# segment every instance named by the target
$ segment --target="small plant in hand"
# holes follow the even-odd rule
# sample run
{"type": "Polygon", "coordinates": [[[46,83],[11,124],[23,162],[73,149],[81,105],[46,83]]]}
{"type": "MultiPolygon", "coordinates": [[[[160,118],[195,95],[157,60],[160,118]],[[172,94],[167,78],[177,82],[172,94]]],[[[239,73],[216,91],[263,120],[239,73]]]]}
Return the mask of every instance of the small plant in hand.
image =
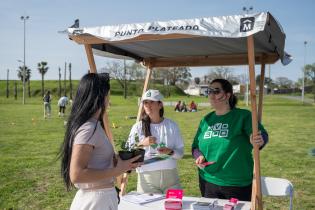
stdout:
{"type": "Polygon", "coordinates": [[[134,162],[143,162],[144,160],[145,150],[138,146],[139,140],[139,138],[137,134],[134,135],[130,136],[129,136],[127,140],[123,141],[121,144],[121,151],[119,151],[119,155],[122,160],[127,160],[131,158],[136,156],[141,155],[141,157],[136,161],[134,162]],[[134,141],[130,141],[133,140],[134,138],[134,141]]]}

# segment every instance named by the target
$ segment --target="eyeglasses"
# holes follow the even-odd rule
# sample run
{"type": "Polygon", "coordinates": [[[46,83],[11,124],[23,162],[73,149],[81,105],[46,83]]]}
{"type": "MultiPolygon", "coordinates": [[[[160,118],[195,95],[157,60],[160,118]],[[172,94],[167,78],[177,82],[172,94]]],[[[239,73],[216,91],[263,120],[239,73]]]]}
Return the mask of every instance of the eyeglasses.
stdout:
{"type": "Polygon", "coordinates": [[[222,90],[218,88],[208,88],[207,93],[208,95],[212,94],[217,95],[220,93],[221,93],[222,90]]]}

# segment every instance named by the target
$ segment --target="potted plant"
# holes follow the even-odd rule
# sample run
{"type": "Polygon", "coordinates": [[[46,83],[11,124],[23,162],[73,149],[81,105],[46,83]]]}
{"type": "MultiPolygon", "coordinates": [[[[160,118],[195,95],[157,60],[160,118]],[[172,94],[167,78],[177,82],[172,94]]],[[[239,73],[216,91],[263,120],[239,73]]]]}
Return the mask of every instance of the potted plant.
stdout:
{"type": "Polygon", "coordinates": [[[139,138],[137,134],[136,134],[128,137],[128,139],[122,142],[121,145],[121,149],[118,154],[122,160],[127,160],[131,158],[136,156],[141,155],[141,157],[137,160],[134,162],[143,162],[144,160],[145,150],[141,148],[138,144],[139,142],[139,138]]]}

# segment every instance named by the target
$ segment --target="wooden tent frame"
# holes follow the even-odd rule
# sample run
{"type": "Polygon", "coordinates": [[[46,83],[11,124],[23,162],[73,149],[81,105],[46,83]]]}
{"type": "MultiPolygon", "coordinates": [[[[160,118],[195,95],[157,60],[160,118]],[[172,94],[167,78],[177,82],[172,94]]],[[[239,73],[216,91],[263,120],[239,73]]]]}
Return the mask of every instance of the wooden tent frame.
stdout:
{"type": "MultiPolygon", "coordinates": [[[[216,66],[223,65],[221,66],[236,65],[249,65],[250,92],[251,104],[253,136],[258,134],[258,122],[261,122],[262,118],[264,81],[265,75],[265,65],[275,63],[279,58],[279,54],[273,53],[255,54],[254,49],[254,35],[247,36],[247,54],[220,55],[198,56],[188,56],[172,58],[156,58],[144,59],[143,62],[147,69],[146,77],[143,89],[143,94],[147,89],[153,68],[158,67],[168,67],[191,66],[216,66]],[[259,97],[258,108],[257,110],[256,95],[255,64],[261,64],[261,77],[259,87],[259,97]]],[[[260,163],[259,146],[254,144],[254,169],[252,197],[251,210],[263,210],[261,189],[260,170],[260,163]]],[[[108,41],[84,34],[79,36],[73,35],[69,35],[70,38],[79,44],[84,44],[91,73],[96,73],[96,67],[92,49],[92,44],[108,43],[108,41]]],[[[118,42],[124,42],[129,43],[135,41],[148,41],[168,39],[193,38],[197,36],[189,35],[171,34],[163,36],[153,35],[142,35],[132,39],[120,41],[118,42]]],[[[112,144],[114,145],[113,136],[109,126],[109,121],[107,113],[105,111],[103,118],[105,127],[105,131],[112,144]]],[[[128,175],[125,173],[120,180],[121,194],[125,194],[128,175]]],[[[142,108],[140,104],[136,121],[139,121],[142,108]]]]}

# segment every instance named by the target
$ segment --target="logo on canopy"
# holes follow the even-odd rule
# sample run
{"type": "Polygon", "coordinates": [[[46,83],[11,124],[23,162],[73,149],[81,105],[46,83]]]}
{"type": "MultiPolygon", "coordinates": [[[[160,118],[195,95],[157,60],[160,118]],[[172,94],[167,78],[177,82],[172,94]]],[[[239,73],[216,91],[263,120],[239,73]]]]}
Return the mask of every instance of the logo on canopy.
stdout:
{"type": "Polygon", "coordinates": [[[241,18],[240,21],[240,32],[247,32],[253,30],[255,21],[255,17],[248,17],[244,18],[241,18]]]}

